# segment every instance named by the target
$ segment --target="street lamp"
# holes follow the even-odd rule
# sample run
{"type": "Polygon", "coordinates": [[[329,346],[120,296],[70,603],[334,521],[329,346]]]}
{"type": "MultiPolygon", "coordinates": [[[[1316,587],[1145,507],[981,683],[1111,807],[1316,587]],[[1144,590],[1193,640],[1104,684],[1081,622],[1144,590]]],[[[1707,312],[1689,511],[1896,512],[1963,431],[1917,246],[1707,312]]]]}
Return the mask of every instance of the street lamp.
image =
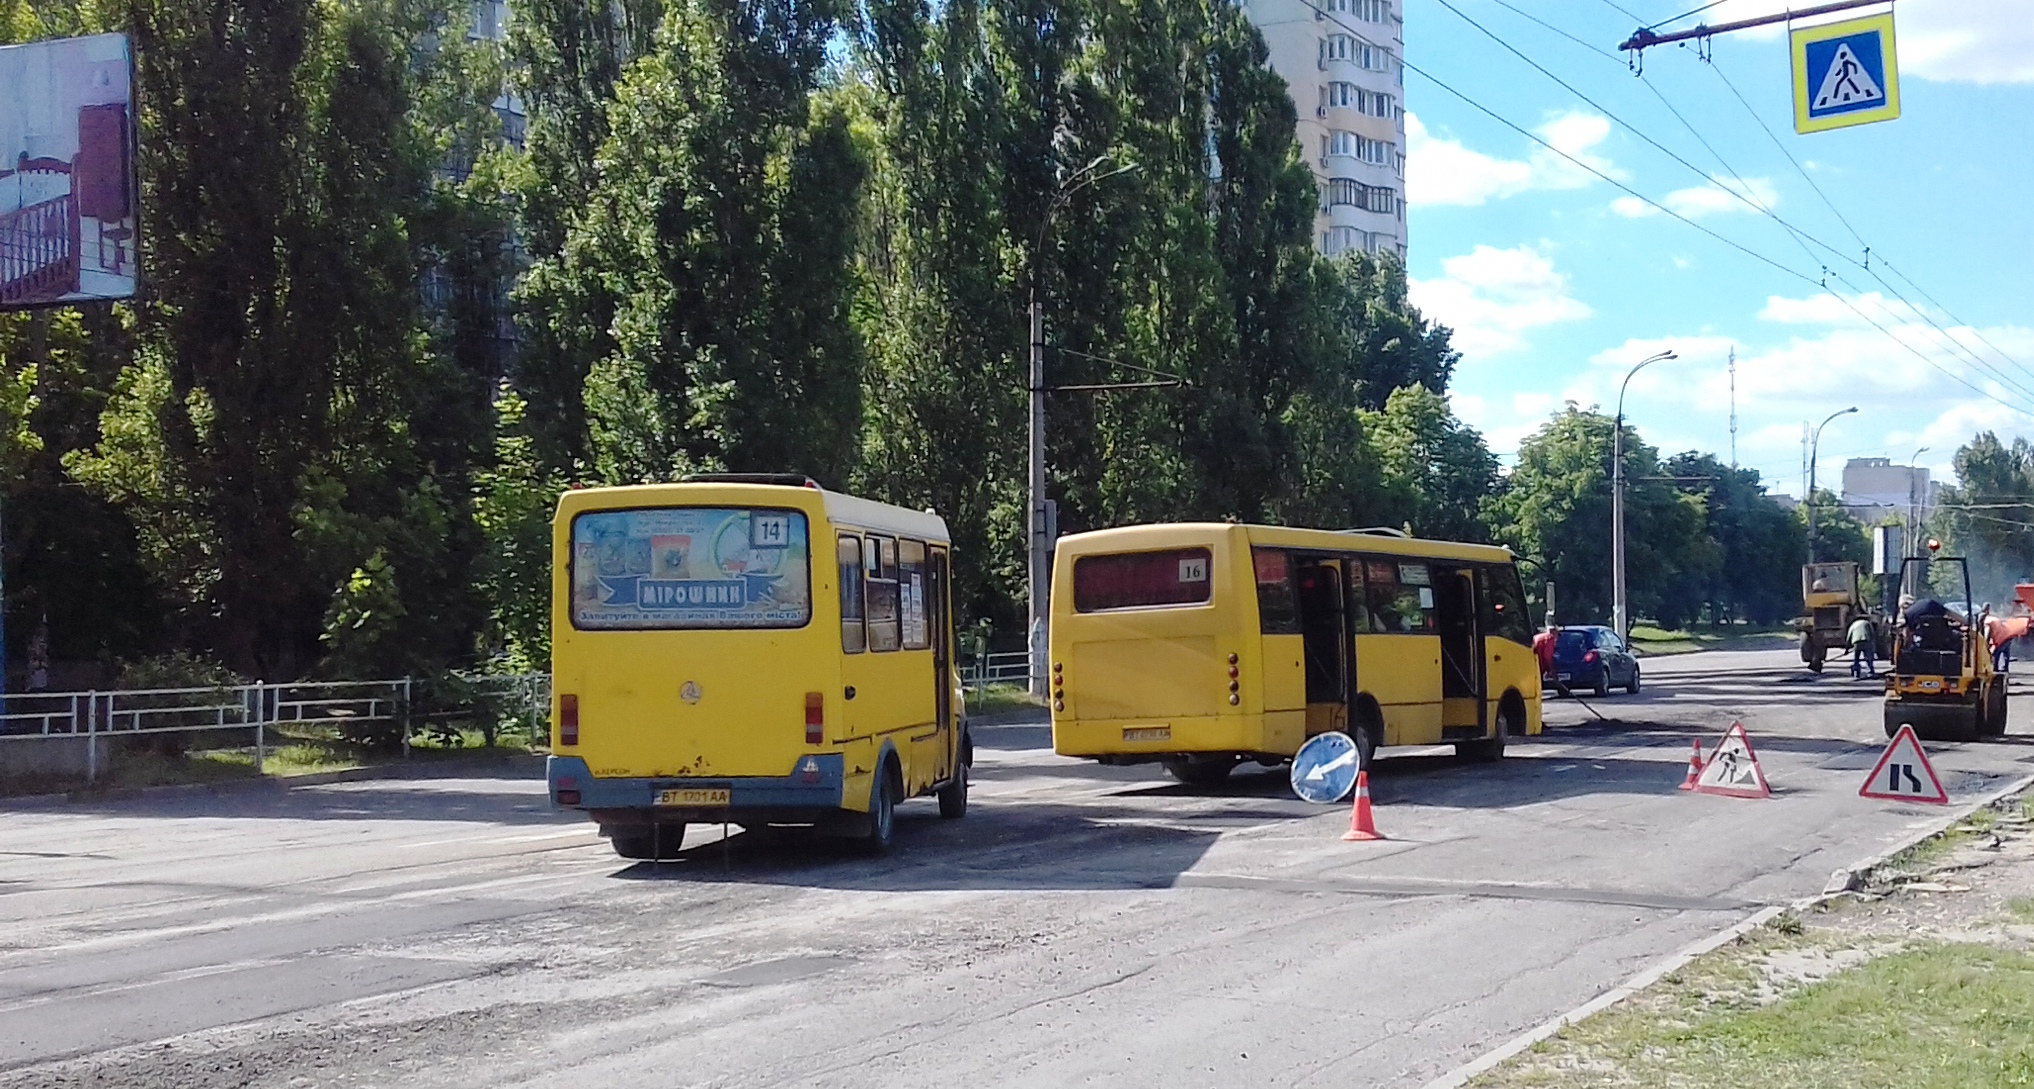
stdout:
{"type": "Polygon", "coordinates": [[[1621,383],[1613,431],[1613,514],[1613,626],[1622,642],[1628,638],[1628,609],[1625,572],[1625,540],[1623,498],[1622,442],[1623,403],[1626,389],[1632,377],[1651,363],[1679,358],[1673,351],[1667,350],[1646,358],[1632,367],[1621,383]]]}
{"type": "Polygon", "coordinates": [[[1910,500],[1906,532],[1906,547],[1908,555],[1918,555],[1913,542],[1918,528],[1918,480],[1916,463],[1920,454],[1929,451],[1930,447],[1924,446],[1916,449],[1910,457],[1908,467],[1910,471],[1910,500]]]}
{"type": "Polygon", "coordinates": [[[1045,240],[1053,217],[1070,197],[1093,184],[1139,168],[1131,162],[1106,172],[1095,173],[1111,159],[1104,153],[1060,181],[1040,223],[1033,259],[1029,309],[1029,371],[1027,532],[1028,536],[1028,687],[1033,696],[1044,697],[1046,690],[1046,619],[1048,614],[1051,531],[1045,478],[1045,425],[1044,326],[1042,292],[1045,240]]]}
{"type": "Polygon", "coordinates": [[[1857,413],[1859,408],[1853,406],[1831,414],[1815,427],[1810,444],[1811,451],[1810,458],[1807,503],[1808,527],[1808,561],[1811,565],[1817,561],[1816,545],[1817,541],[1814,500],[1816,488],[1816,464],[1820,432],[1829,422],[1842,415],[1857,413]]]}

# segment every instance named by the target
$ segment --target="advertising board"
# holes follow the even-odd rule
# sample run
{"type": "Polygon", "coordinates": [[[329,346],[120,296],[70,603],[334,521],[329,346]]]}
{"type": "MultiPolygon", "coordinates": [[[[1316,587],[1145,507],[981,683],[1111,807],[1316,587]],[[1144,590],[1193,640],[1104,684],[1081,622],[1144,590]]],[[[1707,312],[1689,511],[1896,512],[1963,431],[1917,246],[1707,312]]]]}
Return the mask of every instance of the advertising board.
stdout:
{"type": "Polygon", "coordinates": [[[129,42],[125,34],[104,34],[0,47],[0,310],[132,297],[136,284],[138,208],[133,166],[133,117],[129,42]]]}

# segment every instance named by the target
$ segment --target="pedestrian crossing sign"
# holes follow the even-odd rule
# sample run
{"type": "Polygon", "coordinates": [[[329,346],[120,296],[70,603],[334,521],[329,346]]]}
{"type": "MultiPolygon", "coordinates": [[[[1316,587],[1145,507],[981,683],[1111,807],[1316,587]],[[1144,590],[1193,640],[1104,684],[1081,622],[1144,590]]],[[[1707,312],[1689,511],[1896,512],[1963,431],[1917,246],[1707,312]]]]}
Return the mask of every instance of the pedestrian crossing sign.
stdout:
{"type": "Polygon", "coordinates": [[[1900,112],[1894,37],[1894,17],[1889,13],[1791,30],[1796,131],[1803,134],[1897,118],[1900,112]]]}

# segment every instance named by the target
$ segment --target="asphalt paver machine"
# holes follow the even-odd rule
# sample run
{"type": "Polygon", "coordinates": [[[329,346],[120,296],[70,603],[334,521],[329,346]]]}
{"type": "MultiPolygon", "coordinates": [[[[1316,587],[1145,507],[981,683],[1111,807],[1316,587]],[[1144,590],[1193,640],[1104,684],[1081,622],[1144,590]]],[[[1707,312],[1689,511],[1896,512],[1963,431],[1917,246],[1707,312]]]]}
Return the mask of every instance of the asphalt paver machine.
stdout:
{"type": "Polygon", "coordinates": [[[1904,559],[1901,578],[1903,610],[1899,618],[1885,694],[1884,727],[1889,738],[1904,724],[1912,724],[1918,737],[1931,740],[1968,740],[2004,734],[2007,716],[2007,676],[1994,670],[1993,658],[1984,625],[1973,606],[1968,566],[1963,558],[1932,555],[1938,544],[1930,541],[1931,556],[1904,559]]]}

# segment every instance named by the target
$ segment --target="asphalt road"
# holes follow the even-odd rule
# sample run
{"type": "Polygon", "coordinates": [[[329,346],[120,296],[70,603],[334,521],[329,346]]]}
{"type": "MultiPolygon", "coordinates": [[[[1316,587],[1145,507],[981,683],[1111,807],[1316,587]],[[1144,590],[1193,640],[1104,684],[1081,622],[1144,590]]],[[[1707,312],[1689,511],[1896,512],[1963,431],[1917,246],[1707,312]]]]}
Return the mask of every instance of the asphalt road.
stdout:
{"type": "MultiPolygon", "coordinates": [[[[1341,843],[1348,812],[1298,803],[1277,774],[1242,774],[1220,791],[1173,786],[1156,768],[1108,769],[1052,756],[1043,724],[981,728],[973,812],[944,822],[927,799],[901,810],[896,855],[873,863],[792,837],[693,828],[680,861],[624,865],[578,818],[551,813],[533,768],[492,777],[388,781],[12,808],[0,835],[0,1085],[202,1089],[230,1086],[781,1086],[974,1085],[1415,1086],[1763,905],[1819,891],[1830,874],[1913,829],[1932,812],[1854,796],[1882,742],[1876,688],[1835,671],[1815,678],[1781,652],[1648,659],[1645,692],[1598,701],[1550,701],[1551,730],[1496,765],[1461,765],[1439,750],[1386,750],[1373,785],[1386,843],[1341,843]],[[1745,722],[1776,795],[1760,802],[1679,793],[1691,736],[1717,734],[1733,717],[1745,722]]],[[[1967,799],[2034,770],[2034,705],[2014,698],[2015,735],[2000,743],[1930,746],[1952,796],[1967,799]]]]}

